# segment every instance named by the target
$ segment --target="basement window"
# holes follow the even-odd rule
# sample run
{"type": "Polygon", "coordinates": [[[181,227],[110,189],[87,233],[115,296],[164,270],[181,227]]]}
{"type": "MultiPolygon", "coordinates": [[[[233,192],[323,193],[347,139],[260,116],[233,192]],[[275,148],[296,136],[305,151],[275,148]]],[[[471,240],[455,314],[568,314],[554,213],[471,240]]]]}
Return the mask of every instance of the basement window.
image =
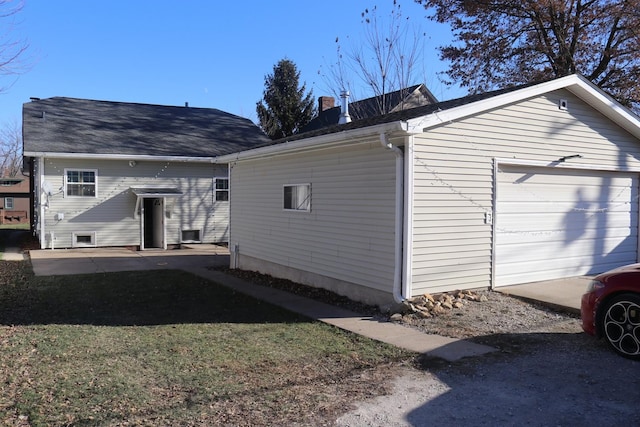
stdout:
{"type": "Polygon", "coordinates": [[[194,230],[182,230],[181,233],[181,242],[184,243],[201,243],[200,232],[199,228],[194,230]]]}
{"type": "Polygon", "coordinates": [[[311,205],[311,184],[296,184],[294,185],[284,185],[284,210],[303,211],[309,212],[311,205]]]}
{"type": "Polygon", "coordinates": [[[94,231],[92,232],[76,232],[72,233],[72,247],[96,247],[96,232],[94,231]]]}

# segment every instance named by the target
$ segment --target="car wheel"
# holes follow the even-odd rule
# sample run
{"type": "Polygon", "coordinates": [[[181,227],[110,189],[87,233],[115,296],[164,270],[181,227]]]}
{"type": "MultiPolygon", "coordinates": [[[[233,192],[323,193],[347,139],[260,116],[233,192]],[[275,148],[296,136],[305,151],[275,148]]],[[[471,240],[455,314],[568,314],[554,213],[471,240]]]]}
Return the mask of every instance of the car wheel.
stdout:
{"type": "Polygon", "coordinates": [[[624,357],[636,360],[640,360],[640,296],[635,294],[623,294],[615,297],[603,307],[602,324],[601,324],[604,337],[613,350],[624,357]]]}

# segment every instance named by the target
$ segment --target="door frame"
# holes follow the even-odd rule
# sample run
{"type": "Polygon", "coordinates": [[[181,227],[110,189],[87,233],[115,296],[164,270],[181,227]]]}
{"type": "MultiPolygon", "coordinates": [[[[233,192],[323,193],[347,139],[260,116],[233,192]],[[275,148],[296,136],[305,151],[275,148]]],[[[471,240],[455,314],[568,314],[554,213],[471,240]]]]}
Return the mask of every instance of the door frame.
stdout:
{"type": "Polygon", "coordinates": [[[140,250],[167,249],[166,236],[165,205],[166,201],[166,197],[142,197],[140,213],[140,250]],[[152,242],[148,245],[145,238],[148,234],[148,230],[152,237],[152,242]],[[148,210],[148,203],[153,203],[152,209],[148,210]],[[159,244],[153,244],[154,241],[159,241],[159,244]]]}

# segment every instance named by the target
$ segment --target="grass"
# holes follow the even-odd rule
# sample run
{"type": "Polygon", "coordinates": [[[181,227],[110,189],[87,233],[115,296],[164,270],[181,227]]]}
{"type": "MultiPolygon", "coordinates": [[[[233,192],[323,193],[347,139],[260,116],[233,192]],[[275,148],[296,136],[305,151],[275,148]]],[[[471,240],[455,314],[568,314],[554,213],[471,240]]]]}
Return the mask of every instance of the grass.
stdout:
{"type": "Polygon", "coordinates": [[[27,262],[0,262],[3,269],[0,278],[0,422],[4,425],[220,425],[322,425],[346,410],[352,401],[381,393],[394,368],[412,359],[412,354],[305,318],[235,292],[220,285],[180,271],[131,272],[94,275],[33,277],[27,262]]]}
{"type": "Polygon", "coordinates": [[[30,228],[30,224],[28,223],[23,223],[21,224],[0,224],[0,229],[8,229],[25,230],[29,230],[30,228]]]}

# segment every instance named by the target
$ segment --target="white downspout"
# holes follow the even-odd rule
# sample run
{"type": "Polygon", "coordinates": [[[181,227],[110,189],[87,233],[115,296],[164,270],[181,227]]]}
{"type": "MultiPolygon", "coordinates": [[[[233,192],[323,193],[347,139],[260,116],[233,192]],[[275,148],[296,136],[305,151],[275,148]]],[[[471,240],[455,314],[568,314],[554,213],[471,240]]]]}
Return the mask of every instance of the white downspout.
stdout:
{"type": "Polygon", "coordinates": [[[39,237],[40,243],[40,249],[46,249],[45,219],[44,221],[45,207],[43,201],[43,184],[45,180],[45,174],[44,167],[45,163],[43,157],[38,157],[38,167],[38,186],[37,190],[39,194],[38,195],[38,207],[39,215],[37,228],[38,228],[40,233],[39,237]]]}
{"type": "Polygon", "coordinates": [[[383,147],[392,151],[396,157],[396,178],[395,201],[395,262],[394,273],[393,296],[395,301],[400,303],[407,299],[402,279],[403,277],[403,240],[404,218],[403,212],[404,194],[404,154],[402,150],[388,141],[386,134],[380,132],[380,141],[383,147]]]}

